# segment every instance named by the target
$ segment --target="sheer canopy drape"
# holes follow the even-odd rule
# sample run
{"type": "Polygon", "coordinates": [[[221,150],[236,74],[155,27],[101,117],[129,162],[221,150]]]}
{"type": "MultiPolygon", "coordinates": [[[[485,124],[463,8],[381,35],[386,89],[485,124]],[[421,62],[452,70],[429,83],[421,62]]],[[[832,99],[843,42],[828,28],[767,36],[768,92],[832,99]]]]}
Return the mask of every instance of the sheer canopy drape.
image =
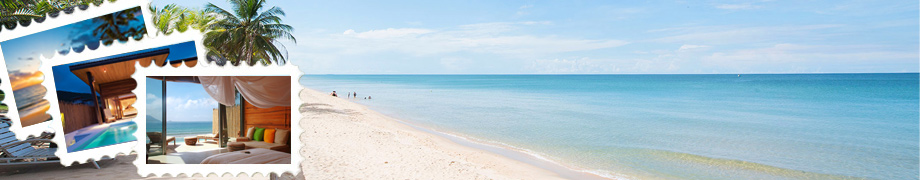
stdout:
{"type": "Polygon", "coordinates": [[[291,90],[290,76],[199,76],[199,81],[209,95],[221,104],[231,106],[235,104],[235,97],[234,88],[244,97],[246,101],[255,106],[261,108],[269,108],[277,106],[290,106],[291,90]]]}

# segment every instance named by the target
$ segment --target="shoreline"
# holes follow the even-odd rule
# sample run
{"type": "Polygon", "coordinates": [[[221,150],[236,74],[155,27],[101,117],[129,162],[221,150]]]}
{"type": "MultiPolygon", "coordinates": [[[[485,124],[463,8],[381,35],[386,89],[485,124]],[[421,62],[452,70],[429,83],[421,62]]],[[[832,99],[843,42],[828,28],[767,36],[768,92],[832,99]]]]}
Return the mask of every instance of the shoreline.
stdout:
{"type": "Polygon", "coordinates": [[[306,158],[303,165],[304,172],[336,172],[316,178],[355,178],[363,176],[369,177],[418,178],[431,177],[435,178],[454,177],[461,179],[478,178],[509,179],[606,179],[611,178],[584,171],[573,169],[526,152],[481,142],[458,136],[421,127],[390,117],[369,109],[366,106],[307,88],[298,93],[304,104],[298,108],[305,118],[300,122],[306,132],[300,137],[304,143],[303,153],[306,158]],[[365,166],[368,159],[391,159],[399,160],[385,161],[379,166],[365,166]],[[341,135],[320,134],[321,131],[340,131],[341,135]],[[348,153],[355,149],[369,150],[378,152],[348,153]],[[341,172],[351,170],[352,166],[359,166],[361,170],[353,172],[341,172]],[[391,169],[385,166],[398,164],[403,168],[391,169]],[[402,150],[421,151],[417,153],[401,151],[402,150]],[[369,176],[368,173],[384,173],[369,176]],[[431,174],[418,174],[425,171],[431,174]],[[409,159],[408,163],[404,165],[405,159],[409,159]],[[367,154],[362,158],[360,154],[367,154]],[[425,169],[420,171],[411,169],[425,169]],[[322,162],[312,162],[318,160],[322,162]]]}
{"type": "Polygon", "coordinates": [[[51,120],[52,117],[46,112],[50,109],[50,105],[45,104],[40,107],[36,107],[36,109],[30,110],[20,114],[20,122],[22,127],[25,127],[34,125],[47,121],[51,120]]]}
{"type": "Polygon", "coordinates": [[[490,143],[476,139],[439,131],[422,127],[397,119],[396,121],[416,129],[420,131],[445,138],[453,142],[464,146],[489,152],[500,155],[513,160],[529,164],[545,170],[553,172],[566,179],[578,179],[582,180],[589,179],[595,180],[604,179],[616,179],[625,177],[613,176],[607,176],[586,170],[582,170],[567,166],[564,164],[550,160],[526,149],[517,148],[509,145],[490,143]]]}

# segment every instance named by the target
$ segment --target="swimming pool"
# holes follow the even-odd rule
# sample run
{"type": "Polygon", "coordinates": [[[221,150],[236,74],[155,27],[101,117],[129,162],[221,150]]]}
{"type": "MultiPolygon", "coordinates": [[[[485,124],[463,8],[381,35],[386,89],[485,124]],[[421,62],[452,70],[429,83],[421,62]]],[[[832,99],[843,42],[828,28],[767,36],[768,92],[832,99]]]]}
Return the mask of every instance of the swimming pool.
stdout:
{"type": "Polygon", "coordinates": [[[92,140],[88,139],[87,141],[77,140],[84,142],[89,142],[82,145],[76,146],[73,148],[68,148],[68,152],[73,152],[100,147],[123,143],[135,141],[137,140],[134,134],[137,130],[137,124],[132,121],[128,121],[128,122],[113,124],[109,126],[103,131],[97,134],[92,140]]]}

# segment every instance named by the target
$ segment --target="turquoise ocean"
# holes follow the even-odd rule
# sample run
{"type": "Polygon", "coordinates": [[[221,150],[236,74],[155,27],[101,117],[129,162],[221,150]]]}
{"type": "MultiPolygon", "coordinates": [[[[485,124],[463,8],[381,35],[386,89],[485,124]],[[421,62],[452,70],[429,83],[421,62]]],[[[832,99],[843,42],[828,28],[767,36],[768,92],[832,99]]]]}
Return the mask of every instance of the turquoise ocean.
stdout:
{"type": "Polygon", "coordinates": [[[833,179],[859,178],[880,179],[917,179],[920,144],[920,84],[916,73],[900,74],[777,74],[709,75],[308,75],[299,80],[305,87],[325,92],[337,91],[343,99],[350,92],[356,92],[360,98],[353,100],[374,110],[405,121],[410,124],[492,145],[520,151],[577,170],[613,177],[636,179],[833,179]],[[362,99],[371,95],[371,100],[362,99]]]}
{"type": "MultiPolygon", "coordinates": [[[[173,121],[167,123],[167,136],[177,137],[177,140],[182,140],[178,138],[187,137],[193,137],[199,135],[212,133],[212,122],[191,122],[173,121]]],[[[147,132],[162,132],[162,121],[152,117],[148,117],[146,121],[147,127],[147,132]]]]}

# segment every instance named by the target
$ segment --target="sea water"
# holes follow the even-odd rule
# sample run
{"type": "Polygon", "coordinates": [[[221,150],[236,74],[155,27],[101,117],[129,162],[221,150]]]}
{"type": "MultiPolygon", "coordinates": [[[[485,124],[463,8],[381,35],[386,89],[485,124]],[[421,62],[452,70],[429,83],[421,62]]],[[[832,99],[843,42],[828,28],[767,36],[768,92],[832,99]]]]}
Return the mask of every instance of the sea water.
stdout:
{"type": "Polygon", "coordinates": [[[24,117],[31,114],[44,113],[42,110],[48,106],[49,106],[49,102],[47,100],[43,99],[47,91],[45,87],[39,84],[29,86],[18,90],[12,91],[15,98],[15,101],[18,107],[18,112],[20,113],[20,117],[24,117]]]}
{"type": "MultiPolygon", "coordinates": [[[[212,133],[212,122],[209,121],[205,122],[193,122],[175,121],[167,122],[167,136],[180,138],[185,137],[193,137],[199,135],[212,133]]],[[[147,122],[147,132],[162,132],[162,121],[155,119],[148,118],[147,122]]]]}
{"type": "Polygon", "coordinates": [[[346,98],[351,91],[359,96],[351,100],[368,106],[372,109],[422,127],[524,152],[576,169],[611,177],[630,178],[699,179],[820,179],[861,178],[884,179],[918,179],[918,123],[920,108],[918,73],[902,74],[787,74],[715,75],[313,75],[305,76],[299,81],[306,87],[325,92],[337,91],[339,97],[346,98]]]}

